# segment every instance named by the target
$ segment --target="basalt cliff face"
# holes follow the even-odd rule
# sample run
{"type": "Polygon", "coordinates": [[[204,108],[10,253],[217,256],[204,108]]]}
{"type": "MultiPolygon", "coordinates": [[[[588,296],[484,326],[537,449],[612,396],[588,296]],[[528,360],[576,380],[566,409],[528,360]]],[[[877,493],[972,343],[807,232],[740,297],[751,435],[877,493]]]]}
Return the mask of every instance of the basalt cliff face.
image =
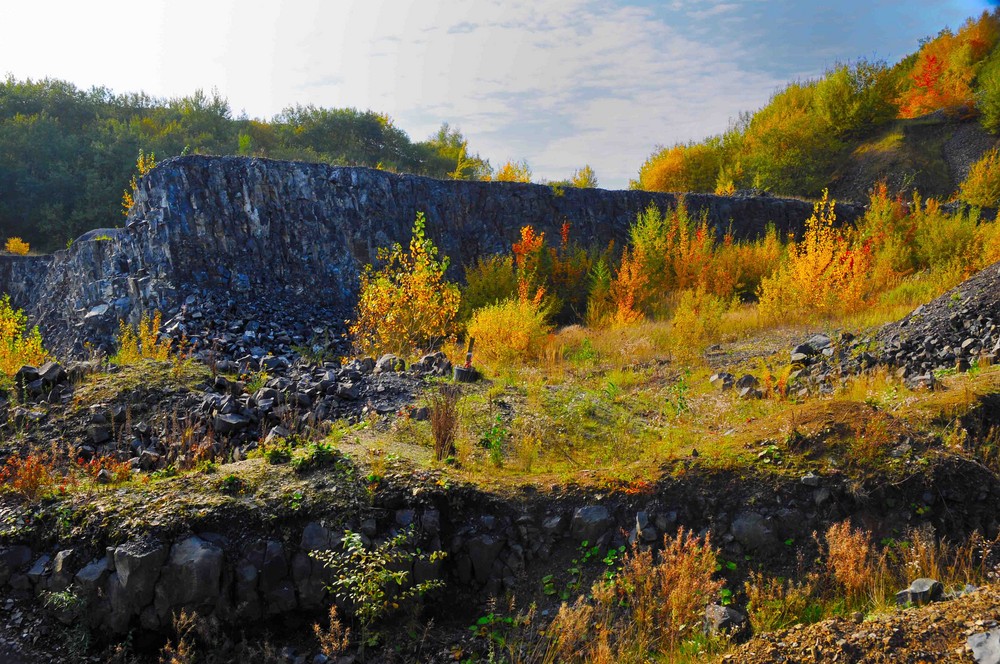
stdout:
{"type": "MultiPolygon", "coordinates": [[[[205,341],[212,325],[270,321],[283,333],[263,335],[259,345],[299,343],[316,333],[340,327],[356,292],[360,267],[374,258],[378,248],[407,240],[418,210],[426,214],[428,234],[451,259],[455,278],[462,276],[459,268],[484,255],[509,249],[526,223],[555,238],[564,221],[570,222],[574,239],[586,245],[622,244],[636,215],[653,203],[662,208],[678,204],[676,195],[631,191],[561,188],[530,184],[445,181],[368,169],[232,157],[186,156],[165,161],[143,179],[124,229],[93,230],[53,256],[0,257],[0,288],[40,326],[50,348],[65,353],[83,351],[84,343],[107,344],[121,319],[136,321],[143,312],[162,311],[169,331],[186,334],[191,341],[205,341]]],[[[696,215],[704,212],[720,233],[730,229],[737,239],[755,237],[771,222],[782,233],[798,231],[812,211],[808,202],[767,197],[727,197],[688,195],[687,205],[696,215]]],[[[860,208],[838,205],[840,220],[857,219],[860,208]]]]}

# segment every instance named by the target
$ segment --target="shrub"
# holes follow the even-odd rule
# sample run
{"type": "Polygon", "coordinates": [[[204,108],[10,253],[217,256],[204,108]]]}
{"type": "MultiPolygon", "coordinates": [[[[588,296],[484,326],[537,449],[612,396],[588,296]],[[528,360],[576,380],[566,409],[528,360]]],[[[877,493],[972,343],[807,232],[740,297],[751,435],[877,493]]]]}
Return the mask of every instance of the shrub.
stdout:
{"type": "Polygon", "coordinates": [[[131,464],[127,461],[118,461],[112,457],[106,456],[100,457],[96,456],[89,461],[78,460],[78,465],[83,472],[95,482],[98,481],[98,477],[102,470],[107,470],[109,477],[109,484],[120,484],[131,480],[132,470],[131,464]]]}
{"type": "Polygon", "coordinates": [[[48,353],[44,350],[40,333],[36,326],[26,333],[27,318],[22,310],[13,308],[10,301],[10,296],[5,294],[0,299],[0,387],[9,383],[14,374],[24,365],[38,366],[47,359],[48,353]]]}
{"type": "Polygon", "coordinates": [[[868,244],[853,246],[849,238],[836,226],[835,202],[829,200],[825,191],[822,199],[815,204],[812,216],[807,220],[805,233],[801,240],[790,245],[788,259],[775,274],[762,280],[759,292],[761,314],[776,320],[791,315],[813,314],[828,315],[835,312],[850,313],[858,310],[866,304],[870,295],[871,248],[868,244]]]}
{"type": "Polygon", "coordinates": [[[510,160],[498,169],[493,178],[495,181],[504,182],[514,182],[531,183],[532,172],[527,162],[523,160],[515,162],[510,160]]]}
{"type": "Polygon", "coordinates": [[[144,359],[148,359],[156,361],[166,361],[169,357],[172,345],[172,340],[167,338],[159,339],[159,331],[162,317],[160,312],[156,310],[151,320],[147,314],[143,314],[138,324],[134,327],[122,320],[119,324],[119,332],[117,340],[118,350],[111,359],[113,363],[124,365],[134,364],[144,359]]]}
{"type": "Polygon", "coordinates": [[[425,234],[425,216],[418,212],[407,253],[397,243],[390,250],[380,249],[378,256],[383,265],[378,271],[368,264],[361,276],[361,284],[356,321],[350,328],[360,352],[408,354],[419,349],[428,349],[437,346],[452,334],[461,298],[458,286],[444,279],[448,261],[447,257],[437,260],[438,249],[425,234]]]}
{"type": "Polygon", "coordinates": [[[371,548],[365,548],[360,534],[350,531],[344,533],[343,552],[329,551],[317,551],[310,554],[334,573],[334,580],[329,589],[340,600],[348,603],[361,629],[361,650],[377,644],[380,635],[372,630],[378,622],[400,609],[403,604],[445,584],[437,580],[412,583],[409,571],[416,561],[435,562],[444,558],[445,552],[437,551],[429,554],[409,551],[415,533],[411,530],[399,534],[388,540],[371,548]]]}
{"type": "Polygon", "coordinates": [[[717,334],[721,325],[723,315],[729,307],[724,300],[705,291],[700,285],[697,289],[689,289],[682,292],[672,319],[671,348],[675,355],[687,361],[694,361],[698,359],[705,344],[717,334]]]}
{"type": "Polygon", "coordinates": [[[13,491],[21,495],[29,501],[34,501],[49,493],[55,485],[57,477],[51,462],[36,454],[32,454],[25,457],[11,456],[0,471],[0,485],[6,485],[13,491]]]}
{"type": "Polygon", "coordinates": [[[506,300],[498,304],[485,307],[475,312],[468,326],[468,335],[476,340],[476,351],[478,356],[490,362],[501,364],[517,361],[527,361],[540,357],[551,327],[545,322],[545,317],[538,302],[518,298],[506,300]]]}
{"type": "Polygon", "coordinates": [[[466,286],[463,290],[458,315],[459,321],[468,321],[476,310],[517,296],[518,290],[517,276],[514,267],[514,258],[509,255],[496,254],[477,260],[475,264],[466,268],[465,273],[466,286]]]}
{"type": "Polygon", "coordinates": [[[1000,150],[993,148],[985,153],[981,158],[972,165],[967,177],[960,185],[959,199],[968,204],[981,207],[996,207],[1000,201],[1000,150]]]}
{"type": "Polygon", "coordinates": [[[148,174],[156,166],[155,154],[150,152],[148,156],[140,148],[136,163],[136,173],[132,175],[128,188],[123,192],[122,201],[123,214],[127,216],[133,207],[135,202],[134,195],[138,189],[138,180],[148,174]]]}
{"type": "Polygon", "coordinates": [[[19,237],[11,237],[6,240],[5,246],[5,250],[9,253],[23,256],[28,254],[30,250],[30,244],[19,237]]]}

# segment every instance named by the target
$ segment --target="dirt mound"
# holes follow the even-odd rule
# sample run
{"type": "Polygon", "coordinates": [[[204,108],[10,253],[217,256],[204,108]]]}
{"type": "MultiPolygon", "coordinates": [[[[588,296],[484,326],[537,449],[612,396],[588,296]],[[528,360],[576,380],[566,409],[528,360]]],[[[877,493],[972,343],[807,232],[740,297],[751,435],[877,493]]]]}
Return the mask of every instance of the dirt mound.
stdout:
{"type": "Polygon", "coordinates": [[[945,662],[996,661],[992,659],[973,659],[972,644],[986,639],[977,635],[989,633],[997,629],[998,608],[1000,604],[1000,589],[990,586],[952,600],[935,603],[925,607],[908,609],[862,621],[840,618],[764,634],[723,657],[722,661],[746,664],[783,662],[788,663],[832,661],[849,663],[914,662],[945,662]]]}

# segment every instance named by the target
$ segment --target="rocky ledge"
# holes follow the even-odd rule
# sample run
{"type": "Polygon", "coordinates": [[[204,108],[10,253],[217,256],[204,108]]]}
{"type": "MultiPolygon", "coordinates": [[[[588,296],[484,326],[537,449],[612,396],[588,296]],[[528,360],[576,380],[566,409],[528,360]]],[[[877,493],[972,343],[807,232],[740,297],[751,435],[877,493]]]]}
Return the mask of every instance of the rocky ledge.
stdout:
{"type": "MultiPolygon", "coordinates": [[[[426,213],[428,233],[451,259],[455,278],[476,257],[508,250],[526,223],[555,238],[564,222],[570,222],[574,239],[585,245],[621,244],[637,214],[653,204],[663,208],[678,204],[676,195],[633,191],[562,188],[531,184],[446,181],[367,169],[233,157],[186,156],[165,161],[142,180],[124,229],[93,230],[53,256],[25,257],[0,256],[0,288],[40,326],[51,350],[83,354],[87,343],[99,347],[112,337],[120,319],[136,322],[141,314],[157,310],[193,343],[207,344],[225,320],[223,332],[251,336],[267,351],[342,334],[344,314],[353,301],[360,266],[372,260],[378,248],[408,239],[417,211],[426,213]]],[[[694,215],[704,213],[719,232],[731,231],[737,239],[756,236],[771,222],[780,233],[797,232],[813,210],[809,202],[768,197],[689,195],[685,200],[694,215]]],[[[863,210],[855,206],[838,205],[838,214],[843,221],[855,220],[863,210]]]]}

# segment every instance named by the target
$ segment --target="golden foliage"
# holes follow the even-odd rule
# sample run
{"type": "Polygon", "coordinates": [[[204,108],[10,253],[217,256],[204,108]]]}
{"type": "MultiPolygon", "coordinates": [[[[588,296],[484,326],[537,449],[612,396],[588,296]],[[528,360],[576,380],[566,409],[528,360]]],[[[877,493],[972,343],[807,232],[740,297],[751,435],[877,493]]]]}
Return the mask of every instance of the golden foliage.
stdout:
{"type": "Polygon", "coordinates": [[[761,314],[774,319],[787,315],[845,313],[857,311],[867,302],[870,294],[870,284],[867,278],[872,264],[870,245],[853,246],[848,235],[836,226],[835,202],[829,200],[825,190],[822,199],[815,204],[813,214],[807,221],[804,235],[801,240],[790,245],[788,259],[775,274],[762,280],[759,292],[761,314]]]}
{"type": "Polygon", "coordinates": [[[502,166],[498,170],[493,178],[495,181],[504,182],[512,182],[531,183],[532,172],[527,162],[523,160],[521,161],[508,161],[502,166]]]}
{"type": "Polygon", "coordinates": [[[546,322],[541,306],[541,299],[537,293],[535,298],[511,298],[497,304],[486,306],[475,312],[468,326],[468,335],[476,340],[477,355],[489,362],[504,364],[519,361],[529,361],[540,357],[551,328],[546,322]]]}
{"type": "Polygon", "coordinates": [[[148,359],[161,362],[169,359],[173,340],[166,338],[162,340],[158,337],[162,317],[160,311],[155,311],[152,320],[147,314],[143,314],[138,324],[134,327],[128,324],[123,320],[119,322],[118,351],[111,359],[114,363],[124,365],[134,364],[144,359],[148,359]]]}
{"type": "Polygon", "coordinates": [[[389,250],[379,249],[379,258],[383,265],[378,271],[368,264],[361,276],[361,284],[356,321],[349,327],[360,352],[388,352],[408,354],[420,349],[431,349],[452,336],[461,297],[458,286],[444,279],[449,258],[437,259],[438,249],[425,234],[425,216],[418,212],[408,250],[404,252],[400,245],[396,244],[389,250]]]}
{"type": "Polygon", "coordinates": [[[997,207],[1000,202],[1000,150],[993,148],[985,153],[981,158],[972,165],[967,177],[960,185],[959,199],[966,203],[980,207],[997,207]]]}
{"type": "Polygon", "coordinates": [[[138,179],[143,177],[151,171],[156,166],[155,154],[150,152],[148,156],[140,148],[136,163],[136,169],[137,173],[132,176],[128,188],[123,192],[122,201],[123,214],[127,216],[132,209],[135,203],[134,195],[138,188],[138,179]]]}
{"type": "Polygon", "coordinates": [[[24,256],[28,254],[30,250],[30,244],[19,237],[9,237],[5,243],[5,251],[12,254],[24,256]]]}
{"type": "Polygon", "coordinates": [[[49,355],[44,349],[41,336],[37,326],[26,332],[27,319],[22,310],[13,308],[10,301],[10,296],[5,294],[0,299],[0,384],[7,382],[24,365],[37,366],[45,362],[49,355]]]}

